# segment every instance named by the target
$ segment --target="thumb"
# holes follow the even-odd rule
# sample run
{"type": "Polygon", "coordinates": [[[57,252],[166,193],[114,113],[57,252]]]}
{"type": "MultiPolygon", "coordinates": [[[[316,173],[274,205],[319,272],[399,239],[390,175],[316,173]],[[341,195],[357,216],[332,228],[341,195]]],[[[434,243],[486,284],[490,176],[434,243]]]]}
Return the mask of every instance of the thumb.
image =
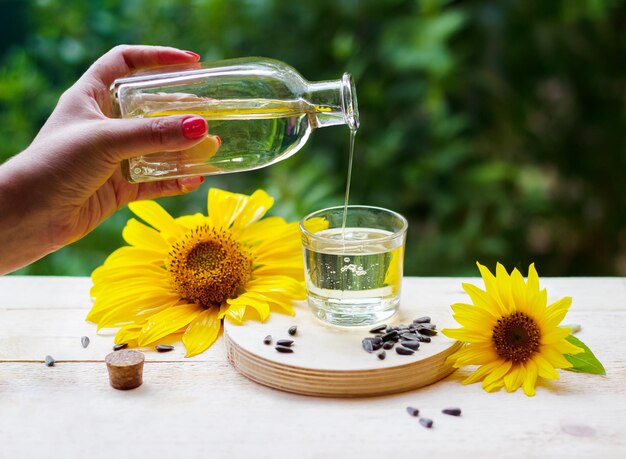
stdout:
{"type": "MultiPolygon", "coordinates": [[[[208,128],[206,121],[201,117],[193,115],[185,116],[170,116],[147,118],[121,119],[110,119],[103,122],[100,134],[106,153],[116,162],[133,157],[164,151],[175,151],[186,150],[203,141],[207,138],[208,128]]],[[[216,150],[220,143],[215,142],[216,150]]]]}

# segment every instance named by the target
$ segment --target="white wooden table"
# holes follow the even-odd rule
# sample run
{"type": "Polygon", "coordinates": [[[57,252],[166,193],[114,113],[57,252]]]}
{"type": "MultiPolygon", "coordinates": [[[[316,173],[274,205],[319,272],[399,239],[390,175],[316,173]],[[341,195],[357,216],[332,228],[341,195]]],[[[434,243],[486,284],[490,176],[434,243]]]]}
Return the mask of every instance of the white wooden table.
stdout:
{"type": "MultiPolygon", "coordinates": [[[[124,458],[128,457],[239,458],[429,457],[434,458],[626,458],[626,344],[626,280],[621,278],[542,278],[551,300],[570,294],[575,300],[565,323],[582,323],[580,337],[606,366],[607,377],[562,372],[560,381],[539,384],[535,398],[527,398],[522,392],[485,394],[479,384],[464,386],[459,383],[468,370],[460,370],[439,383],[410,393],[366,399],[323,399],[285,393],[256,384],[237,373],[227,362],[221,338],[208,352],[191,359],[182,359],[182,344],[171,354],[146,353],[143,387],[125,392],[110,388],[103,358],[111,350],[112,336],[97,336],[94,325],[83,321],[90,304],[88,278],[34,277],[0,277],[0,458],[124,458]],[[426,429],[404,411],[407,406],[415,406],[434,421],[434,429],[426,429]],[[441,408],[458,405],[464,411],[461,418],[442,415],[441,408]],[[48,353],[58,361],[54,367],[46,367],[42,361],[48,353]],[[87,349],[81,348],[80,337],[86,335],[92,340],[87,349]]],[[[459,285],[468,279],[435,278],[405,278],[402,300],[421,303],[425,311],[468,299],[459,285]]]]}

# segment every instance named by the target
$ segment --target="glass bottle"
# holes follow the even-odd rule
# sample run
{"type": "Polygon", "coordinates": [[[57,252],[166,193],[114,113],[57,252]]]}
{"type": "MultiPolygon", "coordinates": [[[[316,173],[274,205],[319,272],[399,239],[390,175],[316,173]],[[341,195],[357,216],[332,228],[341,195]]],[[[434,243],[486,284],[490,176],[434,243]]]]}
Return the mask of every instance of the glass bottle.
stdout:
{"type": "Polygon", "coordinates": [[[317,82],[308,82],[293,68],[279,61],[263,58],[242,58],[216,62],[166,67],[138,72],[116,80],[110,88],[115,116],[126,118],[192,114],[200,115],[207,120],[210,136],[220,136],[221,144],[213,137],[209,137],[198,145],[188,150],[163,152],[131,158],[123,164],[124,176],[131,182],[141,182],[192,176],[246,171],[268,166],[291,156],[305,144],[314,128],[346,124],[353,130],[359,129],[359,118],[355,89],[352,76],[346,72],[340,80],[317,82]]]}

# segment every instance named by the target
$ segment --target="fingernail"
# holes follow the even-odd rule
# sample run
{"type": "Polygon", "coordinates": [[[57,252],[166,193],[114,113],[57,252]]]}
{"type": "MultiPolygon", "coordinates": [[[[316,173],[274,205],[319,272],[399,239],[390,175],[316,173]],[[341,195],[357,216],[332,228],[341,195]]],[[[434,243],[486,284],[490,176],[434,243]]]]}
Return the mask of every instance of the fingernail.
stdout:
{"type": "Polygon", "coordinates": [[[216,135],[217,136],[214,136],[216,140],[217,141],[219,146],[221,146],[222,142],[221,138],[220,137],[216,135]]]}
{"type": "Polygon", "coordinates": [[[191,51],[183,51],[187,54],[195,58],[196,60],[196,61],[200,59],[200,55],[191,51]]]}
{"type": "Polygon", "coordinates": [[[195,176],[193,177],[186,177],[178,179],[179,185],[181,189],[184,193],[191,191],[197,187],[204,182],[204,177],[200,176],[195,176]]]}
{"type": "Polygon", "coordinates": [[[184,137],[190,140],[198,139],[204,136],[207,132],[207,124],[205,120],[200,117],[195,116],[193,117],[189,117],[184,119],[182,123],[182,129],[184,137]]]}

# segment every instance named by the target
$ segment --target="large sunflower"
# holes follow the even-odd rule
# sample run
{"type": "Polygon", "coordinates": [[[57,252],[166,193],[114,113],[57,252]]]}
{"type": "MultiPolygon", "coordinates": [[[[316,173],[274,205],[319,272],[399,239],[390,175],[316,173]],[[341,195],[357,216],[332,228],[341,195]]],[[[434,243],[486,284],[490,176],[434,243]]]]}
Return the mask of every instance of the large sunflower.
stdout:
{"type": "Polygon", "coordinates": [[[528,397],[534,395],[537,378],[558,379],[557,368],[569,368],[573,366],[563,354],[574,354],[584,351],[565,340],[572,330],[559,326],[571,306],[572,297],[565,297],[548,306],[546,289],[540,290],[538,276],[534,265],[530,265],[526,283],[517,268],[509,275],[503,266],[498,263],[495,276],[484,266],[478,264],[485,286],[485,291],[471,284],[463,284],[463,288],[469,295],[473,304],[452,304],[455,319],[463,328],[442,330],[444,335],[468,343],[449,358],[456,368],[468,365],[481,365],[478,369],[462,382],[468,384],[482,380],[482,387],[487,391],[496,391],[503,387],[511,393],[521,386],[528,397]]]}
{"type": "Polygon", "coordinates": [[[208,195],[208,216],[198,214],[173,218],[155,201],[141,201],[129,204],[131,211],[149,225],[130,219],[123,231],[123,237],[129,245],[116,250],[92,274],[93,287],[90,294],[96,299],[86,319],[98,324],[98,329],[121,327],[115,338],[116,344],[126,343],[132,347],[144,347],[157,343],[168,335],[181,333],[188,357],[204,351],[217,339],[224,316],[239,324],[249,317],[265,321],[273,309],[293,314],[292,300],[305,299],[300,232],[297,222],[289,223],[278,217],[262,218],[274,201],[261,189],[249,196],[210,188],[208,195]]]}

